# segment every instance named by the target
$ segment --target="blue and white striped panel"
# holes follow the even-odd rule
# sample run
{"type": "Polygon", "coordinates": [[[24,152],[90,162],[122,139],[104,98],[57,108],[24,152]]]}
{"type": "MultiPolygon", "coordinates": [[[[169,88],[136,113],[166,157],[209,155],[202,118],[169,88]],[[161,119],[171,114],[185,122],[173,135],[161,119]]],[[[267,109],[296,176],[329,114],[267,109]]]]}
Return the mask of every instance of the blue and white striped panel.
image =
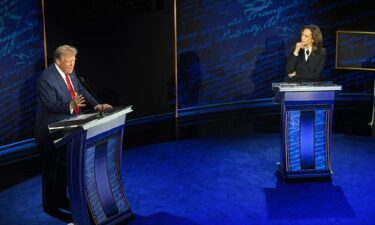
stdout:
{"type": "Polygon", "coordinates": [[[95,175],[95,167],[94,163],[95,157],[95,146],[86,149],[85,154],[85,161],[86,191],[88,198],[90,207],[93,215],[99,224],[103,223],[107,219],[101,204],[100,198],[98,193],[95,175]]]}
{"type": "Polygon", "coordinates": [[[327,114],[327,110],[316,110],[315,113],[315,135],[314,133],[315,141],[315,160],[316,166],[315,164],[316,169],[326,169],[326,164],[327,160],[326,155],[326,132],[327,114]]]}
{"type": "MultiPolygon", "coordinates": [[[[108,140],[107,162],[108,167],[108,171],[109,181],[112,192],[113,197],[116,203],[119,213],[123,213],[129,209],[125,201],[125,196],[123,196],[121,187],[120,183],[121,181],[119,175],[117,171],[119,165],[118,166],[116,158],[117,148],[117,138],[115,137],[108,140]]],[[[121,148],[118,150],[121,151],[121,148]]]]}
{"type": "Polygon", "coordinates": [[[301,170],[300,153],[300,111],[288,111],[288,137],[289,169],[291,171],[296,171],[301,170]]]}

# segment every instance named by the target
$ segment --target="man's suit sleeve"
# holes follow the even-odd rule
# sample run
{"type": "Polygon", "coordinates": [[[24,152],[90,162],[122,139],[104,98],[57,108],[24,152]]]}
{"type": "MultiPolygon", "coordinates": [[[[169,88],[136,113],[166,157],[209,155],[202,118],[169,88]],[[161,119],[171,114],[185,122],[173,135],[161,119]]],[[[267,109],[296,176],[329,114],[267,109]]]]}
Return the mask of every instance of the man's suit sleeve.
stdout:
{"type": "Polygon", "coordinates": [[[48,112],[53,113],[61,114],[65,114],[69,115],[70,113],[69,101],[64,101],[59,99],[58,100],[56,87],[54,87],[50,80],[44,79],[43,78],[39,80],[38,84],[37,93],[40,103],[41,104],[43,108],[47,109],[48,112]]]}

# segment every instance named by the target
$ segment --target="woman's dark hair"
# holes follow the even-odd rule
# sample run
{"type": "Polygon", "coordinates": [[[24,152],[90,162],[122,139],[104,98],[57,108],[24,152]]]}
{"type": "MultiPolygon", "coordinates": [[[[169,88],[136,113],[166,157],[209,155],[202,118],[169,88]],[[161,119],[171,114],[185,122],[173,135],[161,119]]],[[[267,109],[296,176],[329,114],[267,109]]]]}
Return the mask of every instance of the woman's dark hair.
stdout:
{"type": "Polygon", "coordinates": [[[312,46],[313,44],[313,52],[319,53],[323,47],[323,37],[322,33],[320,29],[317,25],[306,25],[308,26],[304,26],[301,30],[301,35],[303,31],[303,30],[308,29],[312,32],[312,37],[313,41],[312,46]]]}

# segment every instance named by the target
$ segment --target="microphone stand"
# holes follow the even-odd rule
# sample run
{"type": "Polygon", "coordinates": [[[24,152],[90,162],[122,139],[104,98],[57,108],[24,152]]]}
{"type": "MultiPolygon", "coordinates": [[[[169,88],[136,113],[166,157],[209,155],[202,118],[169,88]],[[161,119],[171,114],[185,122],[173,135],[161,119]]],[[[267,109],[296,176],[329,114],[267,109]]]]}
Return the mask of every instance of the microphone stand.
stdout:
{"type": "MultiPolygon", "coordinates": [[[[92,96],[98,101],[101,106],[103,103],[100,98],[98,98],[94,91],[91,88],[85,81],[84,77],[82,76],[78,78],[81,83],[92,96]]],[[[101,107],[100,109],[100,117],[104,117],[105,116],[104,111],[104,109],[103,111],[101,107]]]]}

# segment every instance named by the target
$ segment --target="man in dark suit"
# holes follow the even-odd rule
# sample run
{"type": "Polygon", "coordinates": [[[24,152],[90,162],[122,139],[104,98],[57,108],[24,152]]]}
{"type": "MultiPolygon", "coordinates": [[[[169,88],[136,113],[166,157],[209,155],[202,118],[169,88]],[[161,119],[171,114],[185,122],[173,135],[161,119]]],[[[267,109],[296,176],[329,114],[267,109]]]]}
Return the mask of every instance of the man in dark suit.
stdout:
{"type": "Polygon", "coordinates": [[[320,81],[321,79],[320,75],[324,68],[326,59],[326,51],[322,45],[322,34],[319,27],[315,25],[310,25],[303,27],[301,33],[301,42],[297,43],[289,55],[288,59],[287,66],[288,81],[294,82],[305,81],[320,81]]]}
{"type": "Polygon", "coordinates": [[[54,63],[49,66],[42,74],[38,80],[37,87],[38,108],[37,113],[35,131],[35,138],[42,151],[43,164],[42,175],[43,207],[44,211],[55,217],[68,222],[71,216],[66,212],[70,207],[67,194],[66,159],[66,147],[56,148],[53,143],[54,138],[48,133],[48,125],[80,113],[81,107],[87,106],[97,110],[105,110],[113,107],[107,104],[99,104],[97,100],[81,85],[76,76],[74,69],[77,53],[77,49],[68,45],[64,45],[57,48],[54,54],[54,63]]]}

